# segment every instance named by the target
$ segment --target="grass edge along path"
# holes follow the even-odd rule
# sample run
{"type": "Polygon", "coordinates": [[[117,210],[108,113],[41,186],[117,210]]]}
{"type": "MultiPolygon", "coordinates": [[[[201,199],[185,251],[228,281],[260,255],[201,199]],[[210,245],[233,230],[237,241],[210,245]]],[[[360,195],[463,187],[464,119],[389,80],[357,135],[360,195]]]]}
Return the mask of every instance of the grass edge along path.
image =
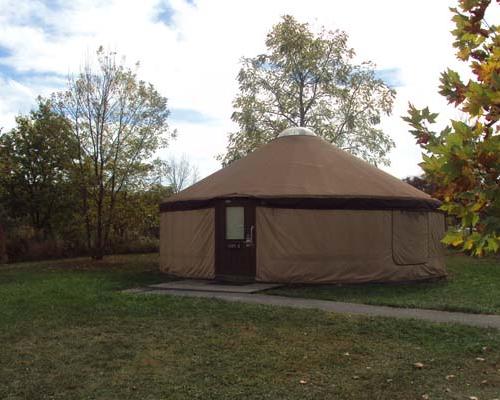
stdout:
{"type": "Polygon", "coordinates": [[[274,295],[270,296],[263,293],[251,293],[214,292],[194,290],[172,290],[142,288],[124,291],[124,293],[150,295],[166,295],[196,298],[217,299],[232,302],[303,309],[311,309],[334,313],[358,315],[373,317],[382,317],[404,319],[411,319],[439,323],[461,324],[471,326],[500,329],[500,315],[475,314],[424,309],[389,307],[353,303],[337,302],[329,300],[319,300],[307,298],[298,298],[274,295]]]}
{"type": "Polygon", "coordinates": [[[447,279],[431,282],[423,282],[407,284],[322,285],[292,285],[270,290],[266,294],[303,298],[365,304],[407,308],[417,308],[455,312],[487,314],[500,314],[500,258],[496,257],[479,259],[457,254],[447,256],[447,265],[448,275],[447,279]]]}

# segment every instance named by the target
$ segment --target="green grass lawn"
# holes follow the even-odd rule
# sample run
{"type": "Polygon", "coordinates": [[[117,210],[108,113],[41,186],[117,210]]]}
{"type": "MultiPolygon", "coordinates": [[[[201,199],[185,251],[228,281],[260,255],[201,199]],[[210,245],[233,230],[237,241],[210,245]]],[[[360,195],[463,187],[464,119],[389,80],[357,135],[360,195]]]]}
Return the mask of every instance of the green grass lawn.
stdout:
{"type": "Polygon", "coordinates": [[[312,311],[228,303],[214,300],[123,294],[117,290],[165,280],[157,270],[157,255],[109,257],[105,262],[96,263],[83,259],[52,262],[18,264],[0,267],[0,399],[299,399],[421,399],[425,393],[432,399],[465,399],[476,395],[480,400],[498,398],[500,393],[500,332],[479,328],[377,318],[351,317],[312,311]],[[413,366],[417,361],[425,364],[420,370],[413,366]]]}
{"type": "Polygon", "coordinates": [[[447,268],[449,276],[446,280],[413,284],[392,284],[344,285],[346,286],[332,285],[311,286],[301,285],[284,287],[275,289],[266,293],[287,296],[360,303],[404,307],[410,307],[478,313],[487,313],[500,314],[500,258],[476,259],[467,256],[454,254],[447,257],[447,268]]]}

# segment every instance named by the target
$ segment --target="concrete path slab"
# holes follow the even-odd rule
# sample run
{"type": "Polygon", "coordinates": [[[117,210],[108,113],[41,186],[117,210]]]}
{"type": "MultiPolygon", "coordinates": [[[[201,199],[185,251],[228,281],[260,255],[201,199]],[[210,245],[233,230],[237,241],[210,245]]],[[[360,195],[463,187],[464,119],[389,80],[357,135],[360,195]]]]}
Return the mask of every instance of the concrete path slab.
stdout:
{"type": "Polygon", "coordinates": [[[282,286],[279,284],[259,283],[237,284],[233,284],[209,280],[178,280],[180,281],[175,281],[151,285],[147,287],[149,288],[165,290],[187,290],[192,291],[215,292],[238,293],[254,293],[282,286]]]}
{"type": "Polygon", "coordinates": [[[455,323],[474,326],[500,329],[500,315],[471,314],[458,312],[450,312],[434,310],[422,309],[401,308],[360,304],[297,298],[260,294],[214,292],[183,290],[164,290],[151,288],[147,288],[140,291],[135,290],[135,293],[142,294],[149,294],[170,295],[190,297],[219,299],[225,301],[297,308],[304,309],[317,309],[330,312],[359,315],[388,317],[408,319],[414,319],[442,323],[455,323]]]}

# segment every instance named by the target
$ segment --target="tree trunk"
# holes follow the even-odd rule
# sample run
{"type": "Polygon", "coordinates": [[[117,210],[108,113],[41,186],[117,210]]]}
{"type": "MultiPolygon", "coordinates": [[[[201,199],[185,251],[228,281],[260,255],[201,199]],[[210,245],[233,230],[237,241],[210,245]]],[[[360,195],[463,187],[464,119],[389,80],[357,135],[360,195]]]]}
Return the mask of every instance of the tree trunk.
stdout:
{"type": "Polygon", "coordinates": [[[103,218],[103,210],[104,188],[100,185],[97,205],[97,209],[96,234],[93,254],[93,258],[97,260],[102,260],[104,256],[103,218]]]}
{"type": "Polygon", "coordinates": [[[8,262],[7,258],[6,243],[7,241],[5,232],[2,225],[0,223],[0,264],[8,262]]]}
{"type": "Polygon", "coordinates": [[[110,201],[110,205],[108,211],[108,218],[106,224],[104,228],[104,243],[108,245],[109,241],[110,231],[113,225],[114,217],[114,210],[116,197],[116,193],[112,192],[111,195],[110,201]]]}
{"type": "Polygon", "coordinates": [[[86,238],[87,251],[91,251],[92,246],[91,235],[91,226],[89,213],[88,200],[88,192],[85,186],[82,189],[83,206],[83,210],[85,218],[86,238]]]}
{"type": "Polygon", "coordinates": [[[304,128],[305,124],[305,117],[304,96],[304,79],[301,77],[299,84],[299,119],[300,117],[299,126],[304,128]]]}

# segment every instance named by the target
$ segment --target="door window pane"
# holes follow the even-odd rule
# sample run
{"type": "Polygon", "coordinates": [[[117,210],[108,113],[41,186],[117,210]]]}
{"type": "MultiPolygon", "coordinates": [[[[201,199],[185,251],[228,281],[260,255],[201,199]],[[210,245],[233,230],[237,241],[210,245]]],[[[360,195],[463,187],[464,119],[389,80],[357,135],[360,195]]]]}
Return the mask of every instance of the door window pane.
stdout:
{"type": "Polygon", "coordinates": [[[244,240],[244,207],[226,207],[226,239],[233,240],[244,240]]]}

